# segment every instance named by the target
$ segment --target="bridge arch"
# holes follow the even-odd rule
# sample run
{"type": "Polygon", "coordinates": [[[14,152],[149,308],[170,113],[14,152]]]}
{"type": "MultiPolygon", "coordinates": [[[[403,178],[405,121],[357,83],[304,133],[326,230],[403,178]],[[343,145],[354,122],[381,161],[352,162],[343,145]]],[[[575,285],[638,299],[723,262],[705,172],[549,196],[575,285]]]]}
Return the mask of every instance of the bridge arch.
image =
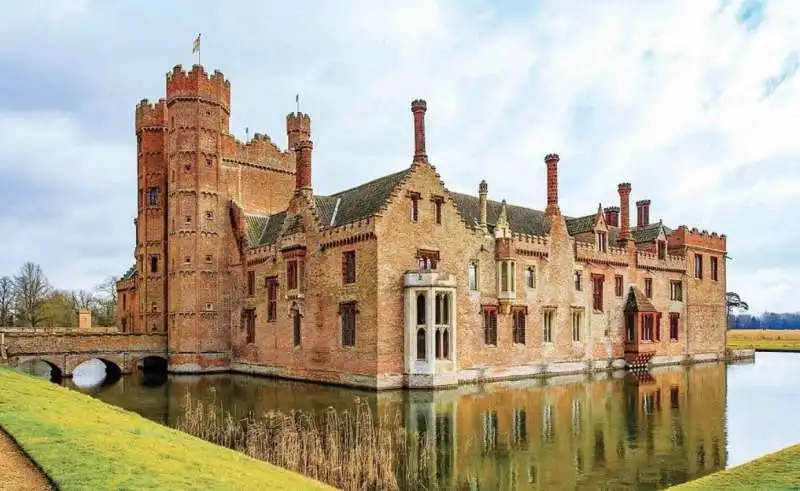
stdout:
{"type": "Polygon", "coordinates": [[[124,361],[114,356],[94,355],[90,354],[84,356],[78,357],[68,360],[68,364],[71,369],[71,374],[76,385],[81,386],[83,381],[88,386],[106,385],[114,383],[120,379],[123,373],[124,361]],[[90,373],[84,378],[85,374],[82,372],[81,367],[87,367],[87,364],[95,359],[102,364],[105,372],[101,378],[98,373],[90,373]]]}
{"type": "Polygon", "coordinates": [[[161,385],[167,381],[168,361],[166,357],[161,355],[148,355],[139,359],[136,364],[138,374],[140,381],[143,385],[156,387],[161,385]]]}
{"type": "Polygon", "coordinates": [[[48,377],[45,374],[45,369],[49,369],[49,377],[50,381],[59,384],[62,382],[64,376],[64,372],[60,366],[52,361],[45,358],[29,357],[19,360],[16,367],[17,371],[28,374],[41,377],[48,377]]]}

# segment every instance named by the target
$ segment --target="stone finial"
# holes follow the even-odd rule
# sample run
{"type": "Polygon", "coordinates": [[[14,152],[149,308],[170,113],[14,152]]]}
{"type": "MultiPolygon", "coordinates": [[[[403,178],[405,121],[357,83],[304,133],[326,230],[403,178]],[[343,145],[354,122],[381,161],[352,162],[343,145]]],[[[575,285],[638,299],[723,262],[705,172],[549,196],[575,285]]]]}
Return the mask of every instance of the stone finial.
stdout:
{"type": "Polygon", "coordinates": [[[489,193],[488,192],[488,185],[486,181],[485,180],[481,180],[481,181],[479,184],[479,194],[489,193]]]}

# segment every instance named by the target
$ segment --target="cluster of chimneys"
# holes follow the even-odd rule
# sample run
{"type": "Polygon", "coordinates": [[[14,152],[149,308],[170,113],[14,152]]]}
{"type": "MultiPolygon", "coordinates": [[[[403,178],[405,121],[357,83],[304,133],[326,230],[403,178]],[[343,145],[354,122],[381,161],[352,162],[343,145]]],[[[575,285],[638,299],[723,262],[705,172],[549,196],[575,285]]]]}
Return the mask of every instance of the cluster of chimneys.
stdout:
{"type": "MultiPolygon", "coordinates": [[[[290,149],[296,152],[296,190],[311,189],[311,165],[313,146],[310,136],[310,117],[301,113],[287,115],[287,129],[290,149]]],[[[618,185],[618,191],[620,198],[620,207],[614,206],[604,208],[604,217],[608,225],[620,228],[620,241],[627,241],[630,236],[629,211],[629,201],[632,184],[625,182],[618,185]]],[[[427,109],[426,100],[417,99],[411,102],[414,124],[414,162],[423,163],[428,162],[426,150],[425,127],[424,117],[427,109]]],[[[547,204],[544,212],[550,216],[560,215],[558,200],[558,188],[557,165],[560,159],[558,154],[553,153],[544,156],[547,172],[547,204]]],[[[649,226],[649,213],[650,199],[637,201],[637,227],[649,226]]],[[[489,191],[485,181],[481,181],[478,194],[485,195],[489,191]]]]}

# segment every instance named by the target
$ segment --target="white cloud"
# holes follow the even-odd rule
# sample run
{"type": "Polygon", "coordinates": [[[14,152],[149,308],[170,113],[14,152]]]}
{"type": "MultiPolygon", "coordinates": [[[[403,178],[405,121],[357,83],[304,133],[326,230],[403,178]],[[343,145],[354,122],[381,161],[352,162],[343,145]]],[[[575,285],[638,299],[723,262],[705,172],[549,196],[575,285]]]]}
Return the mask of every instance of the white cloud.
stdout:
{"type": "MultiPolygon", "coordinates": [[[[69,46],[69,58],[92,88],[80,103],[87,113],[59,116],[17,113],[0,121],[5,138],[28,143],[0,145],[1,171],[45,175],[77,186],[86,179],[86,192],[106,186],[128,215],[102,221],[123,245],[112,256],[124,258],[109,274],[125,270],[133,240],[130,220],[135,200],[132,110],[137,99],[162,95],[164,73],[177,63],[190,64],[190,42],[196,31],[203,31],[203,56],[209,70],[221,66],[233,84],[233,132],[242,135],[244,127],[267,133],[284,145],[283,114],[293,109],[294,94],[299,91],[314,121],[316,191],[331,193],[409,164],[412,152],[410,100],[419,96],[428,99],[428,153],[450,189],[474,192],[480,179],[487,178],[491,197],[539,208],[544,207],[544,153],[561,153],[561,208],[571,214],[592,213],[600,200],[605,205],[617,203],[616,184],[624,180],[632,182],[634,199],[652,198],[652,217],[674,226],[682,223],[728,234],[734,261],[730,263],[729,288],[740,292],[755,310],[800,310],[789,292],[800,290],[800,276],[777,273],[800,268],[800,261],[789,254],[792,246],[767,242],[797,235],[792,199],[800,185],[800,145],[793,133],[800,102],[800,77],[789,77],[768,97],[764,98],[765,81],[780,74],[790,54],[800,49],[800,6],[791,1],[767,4],[762,24],[749,32],[735,20],[741,2],[683,1],[647,2],[543,2],[535,7],[513,4],[493,8],[476,2],[420,1],[392,4],[358,1],[330,5],[302,2],[279,6],[231,4],[172,18],[169,29],[153,28],[142,38],[142,24],[161,25],[155,12],[168,16],[167,7],[70,4],[48,18],[48,33],[36,30],[41,46],[69,46]],[[110,137],[90,125],[92,117],[119,122],[121,130],[110,137]],[[788,262],[782,269],[758,253],[763,244],[788,262]],[[97,55],[105,47],[110,52],[98,62],[97,55]]],[[[30,10],[0,36],[0,64],[27,51],[45,64],[54,58],[25,34],[37,16],[30,10]]],[[[66,221],[71,209],[92,208],[84,202],[55,205],[66,221]]],[[[73,287],[97,280],[77,273],[73,287]]]]}

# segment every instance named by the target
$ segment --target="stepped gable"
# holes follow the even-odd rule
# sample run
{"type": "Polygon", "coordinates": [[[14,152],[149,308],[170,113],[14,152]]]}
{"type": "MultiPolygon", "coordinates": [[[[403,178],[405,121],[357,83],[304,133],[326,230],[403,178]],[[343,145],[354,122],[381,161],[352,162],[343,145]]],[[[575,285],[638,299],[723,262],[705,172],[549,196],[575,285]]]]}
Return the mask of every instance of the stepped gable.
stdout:
{"type": "Polygon", "coordinates": [[[624,307],[624,311],[629,312],[659,312],[652,303],[637,286],[631,286],[629,290],[628,296],[624,307]]]}
{"type": "MultiPolygon", "coordinates": [[[[550,233],[550,220],[543,211],[512,205],[506,204],[506,216],[512,232],[528,235],[545,236],[550,233]]],[[[478,197],[465,194],[447,191],[467,224],[476,225],[480,218],[480,203],[478,197]]],[[[493,230],[503,206],[501,202],[487,200],[487,223],[490,232],[493,230]]]]}

